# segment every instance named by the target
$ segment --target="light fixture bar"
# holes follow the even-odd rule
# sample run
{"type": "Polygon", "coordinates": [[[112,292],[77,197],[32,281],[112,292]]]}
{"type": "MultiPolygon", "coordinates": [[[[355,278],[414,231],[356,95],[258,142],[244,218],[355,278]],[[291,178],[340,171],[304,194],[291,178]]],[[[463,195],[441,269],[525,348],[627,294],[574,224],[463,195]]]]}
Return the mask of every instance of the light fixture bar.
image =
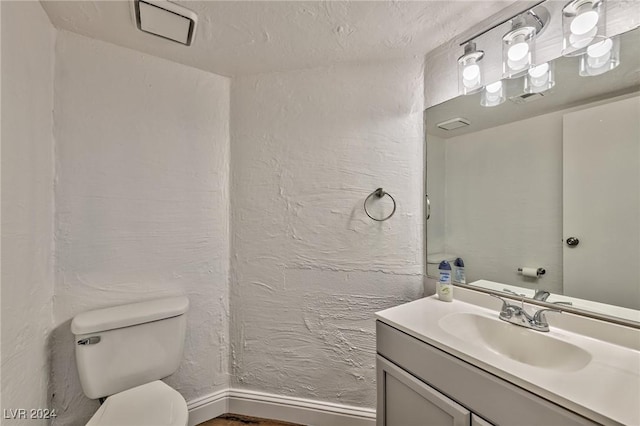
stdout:
{"type": "MultiPolygon", "coordinates": [[[[462,46],[480,37],[494,29],[502,25],[516,17],[536,8],[536,7],[548,0],[542,0],[523,10],[510,17],[505,19],[482,31],[477,33],[461,42],[458,46],[462,46]]],[[[539,16],[538,19],[542,19],[539,16]]]]}

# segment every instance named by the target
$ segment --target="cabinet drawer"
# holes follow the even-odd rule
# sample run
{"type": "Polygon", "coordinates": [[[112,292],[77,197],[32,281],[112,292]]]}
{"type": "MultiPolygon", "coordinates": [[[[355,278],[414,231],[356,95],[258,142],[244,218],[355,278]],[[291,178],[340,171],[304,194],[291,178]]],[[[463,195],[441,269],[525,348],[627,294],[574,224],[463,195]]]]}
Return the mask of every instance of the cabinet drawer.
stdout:
{"type": "Polygon", "coordinates": [[[482,370],[387,325],[377,321],[377,353],[394,363],[471,411],[497,425],[516,425],[520,426],[559,425],[565,426],[580,425],[593,425],[597,424],[508,382],[482,370]]]}

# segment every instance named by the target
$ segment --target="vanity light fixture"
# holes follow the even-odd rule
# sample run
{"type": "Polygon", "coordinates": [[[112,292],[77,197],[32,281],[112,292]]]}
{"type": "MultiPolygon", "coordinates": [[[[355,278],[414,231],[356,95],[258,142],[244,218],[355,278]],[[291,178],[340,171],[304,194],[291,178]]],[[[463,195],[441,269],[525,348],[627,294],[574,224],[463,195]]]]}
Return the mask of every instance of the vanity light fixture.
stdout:
{"type": "Polygon", "coordinates": [[[548,13],[545,9],[540,7],[537,11],[544,11],[546,14],[538,13],[532,9],[512,19],[511,24],[513,28],[503,36],[503,78],[515,78],[524,75],[528,69],[532,67],[535,62],[534,54],[535,52],[535,41],[536,37],[543,30],[548,19],[548,13]]]}
{"type": "Polygon", "coordinates": [[[604,0],[573,0],[564,6],[562,10],[563,43],[562,52],[562,56],[575,56],[583,54],[588,46],[605,40],[606,22],[606,9],[604,0]]]}
{"type": "MultiPolygon", "coordinates": [[[[464,96],[482,91],[480,105],[487,107],[500,106],[506,99],[521,103],[543,98],[546,93],[555,86],[555,73],[553,61],[536,63],[536,41],[549,25],[551,16],[549,10],[540,1],[532,8],[496,24],[490,28],[476,34],[462,42],[459,46],[464,46],[464,54],[458,58],[459,93],[464,96]],[[484,86],[483,60],[486,52],[476,49],[476,41],[493,30],[499,31],[495,36],[502,33],[502,80],[484,86]],[[515,85],[522,86],[519,81],[511,83],[504,79],[514,79],[523,77],[524,90],[515,96],[506,92],[514,89],[515,85]],[[510,29],[505,33],[505,25],[510,29]]],[[[614,69],[620,64],[620,41],[618,37],[606,37],[606,0],[573,0],[568,3],[564,0],[562,10],[562,56],[579,56],[579,76],[597,76],[614,69]]],[[[559,44],[553,36],[544,41],[545,49],[549,50],[550,45],[559,44]]]]}
{"type": "Polygon", "coordinates": [[[476,49],[476,45],[474,41],[470,41],[465,44],[464,53],[458,60],[459,92],[463,95],[473,94],[481,90],[483,86],[483,77],[482,60],[484,56],[484,52],[476,49]]]}
{"type": "Polygon", "coordinates": [[[525,78],[524,89],[525,93],[538,93],[547,91],[555,86],[554,62],[546,62],[530,69],[529,69],[525,78]]]}
{"type": "Polygon", "coordinates": [[[521,76],[533,64],[533,57],[535,30],[531,27],[523,27],[511,31],[503,37],[503,78],[512,78],[521,76]]]}
{"type": "Polygon", "coordinates": [[[586,52],[580,57],[580,67],[579,72],[580,76],[597,76],[614,69],[620,64],[620,42],[617,36],[612,38],[607,38],[602,41],[598,42],[587,47],[586,52]]]}
{"type": "Polygon", "coordinates": [[[486,85],[482,93],[481,101],[481,105],[487,107],[493,107],[502,104],[506,99],[504,87],[502,80],[486,85]]]}

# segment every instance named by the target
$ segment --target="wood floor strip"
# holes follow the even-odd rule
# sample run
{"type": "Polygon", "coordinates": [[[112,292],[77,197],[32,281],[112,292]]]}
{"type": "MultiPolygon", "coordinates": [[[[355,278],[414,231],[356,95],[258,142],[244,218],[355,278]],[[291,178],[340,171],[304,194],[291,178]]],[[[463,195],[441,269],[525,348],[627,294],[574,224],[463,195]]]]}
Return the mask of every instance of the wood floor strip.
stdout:
{"type": "Polygon", "coordinates": [[[216,418],[200,424],[197,426],[305,426],[299,424],[279,421],[233,414],[225,414],[216,418]]]}

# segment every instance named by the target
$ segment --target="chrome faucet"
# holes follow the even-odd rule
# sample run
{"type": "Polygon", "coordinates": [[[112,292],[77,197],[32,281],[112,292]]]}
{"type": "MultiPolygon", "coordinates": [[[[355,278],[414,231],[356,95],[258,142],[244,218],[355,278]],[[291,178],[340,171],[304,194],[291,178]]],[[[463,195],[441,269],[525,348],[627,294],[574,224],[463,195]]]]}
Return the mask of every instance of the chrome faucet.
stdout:
{"type": "MultiPolygon", "coordinates": [[[[545,290],[535,290],[535,293],[533,297],[534,300],[542,301],[546,301],[551,294],[551,293],[545,290]]],[[[502,291],[518,297],[527,297],[523,294],[517,293],[509,289],[505,288],[502,291]]],[[[551,303],[559,305],[571,306],[573,305],[571,301],[556,301],[551,303]]]]}
{"type": "Polygon", "coordinates": [[[549,332],[549,327],[545,315],[546,312],[556,312],[561,313],[561,311],[556,309],[541,309],[537,311],[532,315],[527,312],[524,308],[522,299],[521,302],[521,306],[511,304],[501,297],[493,294],[490,295],[501,300],[503,304],[499,314],[499,318],[504,321],[520,326],[543,332],[549,332]]]}
{"type": "Polygon", "coordinates": [[[522,297],[526,297],[526,295],[521,293],[518,293],[512,290],[505,288],[502,291],[510,294],[515,296],[522,297]]]}
{"type": "Polygon", "coordinates": [[[542,290],[536,289],[535,293],[533,297],[534,300],[542,301],[546,301],[548,297],[549,297],[551,293],[545,290],[542,290]]]}

